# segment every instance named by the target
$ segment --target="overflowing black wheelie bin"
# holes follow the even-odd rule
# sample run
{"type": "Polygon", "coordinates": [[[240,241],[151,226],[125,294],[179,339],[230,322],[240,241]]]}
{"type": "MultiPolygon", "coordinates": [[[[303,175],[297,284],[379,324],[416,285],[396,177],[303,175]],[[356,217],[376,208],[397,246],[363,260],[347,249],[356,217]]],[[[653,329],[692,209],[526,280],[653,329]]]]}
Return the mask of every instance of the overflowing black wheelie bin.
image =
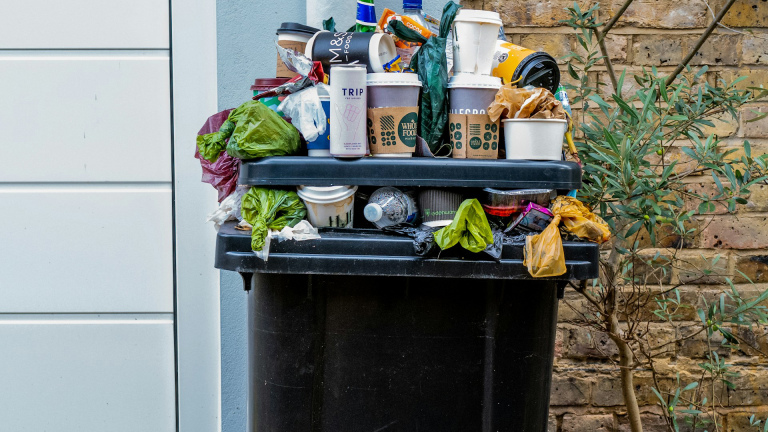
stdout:
{"type": "MultiPolygon", "coordinates": [[[[233,222],[223,225],[217,239],[216,267],[241,273],[248,300],[248,430],[252,432],[467,431],[541,432],[546,431],[558,303],[567,281],[597,278],[598,244],[586,242],[564,242],[567,274],[556,278],[532,279],[523,265],[523,242],[504,244],[500,261],[453,248],[429,258],[416,255],[410,237],[365,228],[320,230],[320,240],[273,242],[266,262],[251,252],[249,232],[235,230],[233,222]]],[[[305,185],[418,186],[466,188],[550,188],[564,192],[580,186],[580,167],[568,162],[491,161],[417,158],[383,162],[374,158],[341,161],[328,158],[301,158],[281,157],[242,162],[240,183],[270,187],[305,185]]]]}

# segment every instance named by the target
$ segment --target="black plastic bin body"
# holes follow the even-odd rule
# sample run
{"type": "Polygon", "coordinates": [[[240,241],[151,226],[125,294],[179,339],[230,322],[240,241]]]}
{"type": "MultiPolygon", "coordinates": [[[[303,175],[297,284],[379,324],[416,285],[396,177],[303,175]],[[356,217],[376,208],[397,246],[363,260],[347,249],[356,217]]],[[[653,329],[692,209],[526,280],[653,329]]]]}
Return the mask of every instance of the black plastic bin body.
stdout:
{"type": "Polygon", "coordinates": [[[248,294],[249,363],[248,430],[255,432],[282,431],[403,431],[546,431],[558,301],[556,282],[359,276],[255,274],[254,287],[248,294]]]}
{"type": "MultiPolygon", "coordinates": [[[[416,256],[410,238],[370,229],[321,229],[321,240],[272,243],[268,261],[259,260],[250,249],[250,233],[235,230],[232,222],[224,224],[217,237],[216,268],[240,272],[248,295],[248,432],[475,432],[542,432],[546,431],[558,302],[567,281],[597,278],[598,245],[586,242],[564,242],[567,273],[557,278],[532,279],[523,265],[522,243],[505,244],[498,262],[483,254],[472,254],[457,247],[430,258],[416,256]]],[[[434,159],[341,161],[328,158],[282,158],[242,162],[240,183],[271,187],[300,185],[423,186],[576,189],[580,183],[580,168],[573,163],[434,159]]]]}

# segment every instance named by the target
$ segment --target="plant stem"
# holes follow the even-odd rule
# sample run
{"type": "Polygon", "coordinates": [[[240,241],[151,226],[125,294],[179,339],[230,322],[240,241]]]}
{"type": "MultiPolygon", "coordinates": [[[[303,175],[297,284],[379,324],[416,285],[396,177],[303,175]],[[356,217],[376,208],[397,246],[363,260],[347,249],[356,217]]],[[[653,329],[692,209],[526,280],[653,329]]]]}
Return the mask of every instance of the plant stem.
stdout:
{"type": "Polygon", "coordinates": [[[724,16],[735,2],[737,0],[729,0],[700,37],[694,47],[677,67],[673,73],[666,79],[666,86],[671,85],[677,76],[689,63],[720,22],[724,16]]]}
{"type": "Polygon", "coordinates": [[[604,39],[606,33],[602,32],[599,29],[595,28],[593,30],[598,41],[599,46],[602,54],[604,58],[605,65],[613,86],[614,92],[618,92],[618,85],[616,75],[612,65],[608,51],[604,39]]]}
{"type": "MultiPolygon", "coordinates": [[[[609,21],[604,27],[602,31],[604,38],[608,33],[609,32],[633,1],[634,0],[626,0],[622,6],[617,12],[609,21]]],[[[602,42],[602,37],[598,37],[598,42],[602,42]]]]}

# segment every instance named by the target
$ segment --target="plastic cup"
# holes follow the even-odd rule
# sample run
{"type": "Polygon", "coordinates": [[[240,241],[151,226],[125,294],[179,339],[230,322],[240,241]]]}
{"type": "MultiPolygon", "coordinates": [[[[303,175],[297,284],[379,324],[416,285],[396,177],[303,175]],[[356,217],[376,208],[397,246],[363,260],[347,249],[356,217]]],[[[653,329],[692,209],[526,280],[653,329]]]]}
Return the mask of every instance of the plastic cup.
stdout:
{"type": "Polygon", "coordinates": [[[459,73],[469,73],[483,75],[490,75],[493,58],[496,46],[496,42],[502,22],[498,13],[490,11],[464,9],[460,9],[456,16],[452,26],[454,57],[454,72],[459,73]]]}
{"type": "Polygon", "coordinates": [[[354,196],[358,186],[340,186],[322,187],[300,186],[297,189],[297,193],[304,202],[307,209],[307,216],[310,223],[316,227],[328,227],[353,228],[354,204],[354,196]]]}
{"type": "MultiPolygon", "coordinates": [[[[411,157],[415,150],[416,138],[415,134],[419,110],[418,105],[419,94],[422,85],[416,74],[408,73],[373,73],[367,75],[367,105],[368,109],[377,108],[402,108],[397,124],[393,125],[392,138],[397,138],[413,149],[407,152],[399,152],[387,153],[374,151],[383,147],[371,146],[371,155],[375,157],[411,157]]],[[[374,130],[369,128],[369,143],[374,130]]]]}
{"type": "Polygon", "coordinates": [[[555,119],[503,119],[506,148],[506,159],[513,160],[549,160],[558,161],[562,159],[562,152],[563,138],[567,128],[567,120],[555,119]]]}
{"type": "MultiPolygon", "coordinates": [[[[312,37],[316,33],[320,31],[319,29],[307,26],[302,24],[291,22],[283,22],[276,33],[278,37],[278,43],[281,47],[304,53],[307,43],[312,37]]],[[[276,77],[280,77],[291,78],[297,74],[286,67],[278,53],[277,58],[276,77]]]]}

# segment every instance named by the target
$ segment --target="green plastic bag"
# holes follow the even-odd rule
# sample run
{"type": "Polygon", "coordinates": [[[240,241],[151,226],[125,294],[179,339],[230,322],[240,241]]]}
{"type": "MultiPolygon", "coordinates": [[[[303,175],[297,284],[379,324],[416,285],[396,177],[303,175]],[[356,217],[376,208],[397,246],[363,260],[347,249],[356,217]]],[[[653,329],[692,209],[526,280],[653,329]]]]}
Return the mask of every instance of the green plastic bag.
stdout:
{"type": "Polygon", "coordinates": [[[218,132],[197,136],[197,144],[200,155],[205,159],[214,163],[226,146],[227,153],[236,158],[243,159],[249,159],[270,156],[290,155],[296,153],[300,147],[300,139],[299,132],[277,114],[261,102],[252,100],[244,103],[229,114],[228,118],[222,125],[218,132]]]}
{"type": "Polygon", "coordinates": [[[253,251],[260,251],[264,246],[266,237],[269,229],[280,230],[286,226],[293,227],[306,217],[306,209],[304,204],[298,196],[296,192],[276,189],[257,188],[253,187],[242,197],[242,217],[252,226],[251,243],[253,251]]]}
{"type": "Polygon", "coordinates": [[[420,104],[418,135],[425,140],[432,153],[436,155],[441,152],[442,147],[451,148],[443,145],[443,139],[448,121],[449,104],[447,87],[448,81],[447,59],[445,54],[448,35],[457,12],[462,7],[450,0],[444,7],[438,36],[433,36],[427,39],[407,27],[401,22],[393,21],[389,24],[389,28],[398,38],[411,42],[416,42],[422,44],[411,60],[410,67],[417,73],[422,85],[420,104]]]}
{"type": "Polygon", "coordinates": [[[482,206],[477,199],[470,199],[462,202],[451,224],[435,232],[434,237],[436,244],[443,250],[452,247],[458,243],[463,247],[468,250],[476,253],[485,250],[488,245],[494,242],[493,234],[484,212],[482,206]]]}

